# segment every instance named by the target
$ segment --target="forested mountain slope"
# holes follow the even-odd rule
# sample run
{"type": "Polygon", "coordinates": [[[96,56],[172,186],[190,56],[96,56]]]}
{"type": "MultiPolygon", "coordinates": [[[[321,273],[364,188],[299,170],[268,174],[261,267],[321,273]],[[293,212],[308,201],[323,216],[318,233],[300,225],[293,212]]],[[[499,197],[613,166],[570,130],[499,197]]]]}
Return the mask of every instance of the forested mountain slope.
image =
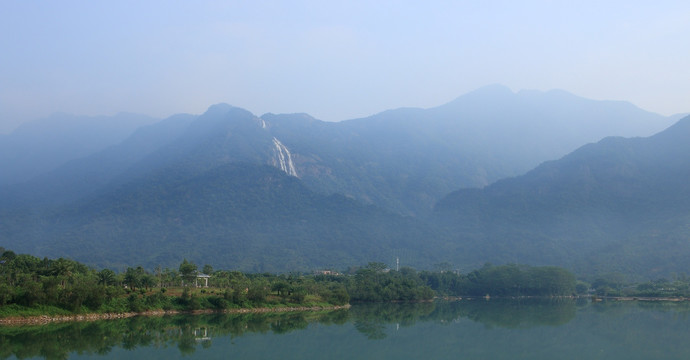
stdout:
{"type": "MultiPolygon", "coordinates": [[[[595,144],[589,144],[558,160],[544,163],[523,176],[502,180],[482,189],[463,189],[450,194],[436,205],[436,213],[454,233],[458,253],[470,254],[480,250],[486,260],[565,264],[582,272],[602,270],[642,274],[684,272],[688,270],[686,259],[690,254],[690,153],[690,117],[686,117],[665,131],[647,138],[607,138],[595,144]]],[[[467,259],[475,255],[463,255],[467,259]]]]}
{"type": "Polygon", "coordinates": [[[25,233],[22,244],[14,244],[21,250],[43,255],[67,256],[101,266],[121,267],[130,264],[174,266],[181,256],[200,264],[253,271],[286,271],[319,268],[341,268],[370,259],[387,260],[402,252],[414,250],[417,264],[434,258],[431,252],[421,248],[419,240],[434,233],[432,229],[412,219],[404,218],[338,195],[324,196],[310,191],[298,179],[270,166],[237,162],[203,171],[192,171],[184,167],[171,167],[132,182],[110,193],[44,214],[35,229],[25,233]]]}

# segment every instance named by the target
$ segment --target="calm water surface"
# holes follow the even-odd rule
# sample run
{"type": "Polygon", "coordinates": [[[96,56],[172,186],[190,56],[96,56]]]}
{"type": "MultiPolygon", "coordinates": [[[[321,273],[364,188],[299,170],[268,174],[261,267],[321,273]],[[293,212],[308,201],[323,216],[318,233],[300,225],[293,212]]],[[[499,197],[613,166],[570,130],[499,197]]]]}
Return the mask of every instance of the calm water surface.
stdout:
{"type": "Polygon", "coordinates": [[[415,304],[389,304],[355,305],[349,310],[315,313],[175,316],[135,318],[95,322],[0,328],[0,359],[31,358],[62,359],[164,359],[177,358],[200,359],[686,359],[690,358],[690,303],[622,302],[595,303],[571,300],[497,300],[493,299],[415,304]]]}

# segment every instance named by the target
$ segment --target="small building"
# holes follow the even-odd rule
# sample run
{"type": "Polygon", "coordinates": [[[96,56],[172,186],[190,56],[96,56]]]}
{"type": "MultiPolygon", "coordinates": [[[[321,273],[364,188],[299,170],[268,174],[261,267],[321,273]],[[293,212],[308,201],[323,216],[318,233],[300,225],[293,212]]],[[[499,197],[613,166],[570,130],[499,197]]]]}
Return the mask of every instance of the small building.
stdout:
{"type": "Polygon", "coordinates": [[[202,287],[208,287],[208,281],[211,276],[212,275],[202,274],[197,274],[195,282],[195,286],[198,287],[200,287],[198,283],[199,278],[204,280],[204,286],[202,287]]]}
{"type": "Polygon", "coordinates": [[[341,274],[335,271],[329,270],[317,270],[313,272],[316,275],[336,275],[334,276],[341,275],[341,274]]]}

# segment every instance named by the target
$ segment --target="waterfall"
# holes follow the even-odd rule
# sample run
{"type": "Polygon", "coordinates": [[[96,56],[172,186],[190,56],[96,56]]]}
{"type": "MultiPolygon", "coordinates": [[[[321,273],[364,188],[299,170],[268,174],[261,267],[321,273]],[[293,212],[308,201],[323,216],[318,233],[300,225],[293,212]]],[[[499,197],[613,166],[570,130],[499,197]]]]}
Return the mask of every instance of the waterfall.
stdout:
{"type": "Polygon", "coordinates": [[[282,144],[277,138],[273,137],[273,142],[275,146],[275,157],[273,160],[274,166],[278,167],[289,175],[293,176],[298,177],[292,158],[291,154],[285,145],[282,144]]]}

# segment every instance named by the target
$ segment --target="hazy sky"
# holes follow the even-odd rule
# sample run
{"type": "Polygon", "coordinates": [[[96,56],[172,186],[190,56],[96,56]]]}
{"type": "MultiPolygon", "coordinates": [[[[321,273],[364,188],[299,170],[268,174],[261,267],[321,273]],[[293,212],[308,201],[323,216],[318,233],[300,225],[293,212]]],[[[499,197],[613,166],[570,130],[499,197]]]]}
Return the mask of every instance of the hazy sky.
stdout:
{"type": "Polygon", "coordinates": [[[364,116],[400,106],[429,107],[439,105],[484,85],[499,83],[514,89],[563,89],[586,98],[627,100],[643,108],[666,115],[690,111],[690,2],[686,1],[410,1],[140,1],[60,1],[0,0],[0,133],[8,133],[21,122],[59,112],[89,115],[110,115],[124,110],[161,117],[183,112],[201,114],[209,105],[223,101],[258,114],[306,112],[319,119],[334,121],[364,116]]]}

